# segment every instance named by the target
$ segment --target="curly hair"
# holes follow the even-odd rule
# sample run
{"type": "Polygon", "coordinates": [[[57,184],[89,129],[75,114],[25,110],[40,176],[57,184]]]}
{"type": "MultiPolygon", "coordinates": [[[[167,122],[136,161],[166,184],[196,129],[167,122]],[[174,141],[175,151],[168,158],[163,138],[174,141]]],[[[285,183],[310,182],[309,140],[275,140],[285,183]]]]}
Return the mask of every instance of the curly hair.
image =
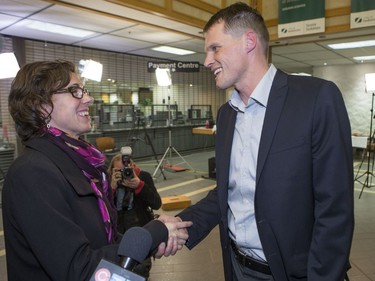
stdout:
{"type": "Polygon", "coordinates": [[[242,36],[249,28],[253,30],[257,35],[263,47],[263,52],[266,56],[268,55],[269,41],[269,33],[262,16],[257,10],[251,7],[246,4],[241,2],[238,2],[220,10],[215,14],[211,17],[204,27],[203,32],[207,33],[210,28],[217,23],[224,22],[224,27],[225,31],[235,37],[242,36]]]}
{"type": "Polygon", "coordinates": [[[9,111],[16,125],[16,131],[23,142],[33,137],[43,136],[45,126],[49,123],[53,109],[52,96],[55,92],[64,88],[70,83],[71,75],[76,72],[75,65],[71,62],[63,60],[57,60],[55,61],[40,61],[27,64],[20,69],[17,74],[11,85],[10,93],[8,101],[9,111]]]}

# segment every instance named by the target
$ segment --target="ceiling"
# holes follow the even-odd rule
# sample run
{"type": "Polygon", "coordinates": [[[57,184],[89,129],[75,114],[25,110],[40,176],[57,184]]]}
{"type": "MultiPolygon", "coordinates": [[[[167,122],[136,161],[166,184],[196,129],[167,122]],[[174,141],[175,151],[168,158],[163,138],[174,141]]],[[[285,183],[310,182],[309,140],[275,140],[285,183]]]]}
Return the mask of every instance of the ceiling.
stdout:
{"type": "MultiPolygon", "coordinates": [[[[204,42],[201,32],[201,28],[172,20],[153,13],[149,13],[101,0],[66,0],[62,1],[22,0],[0,0],[0,34],[78,46],[126,53],[131,54],[182,61],[198,61],[203,64],[205,56],[204,51],[204,42]],[[80,38],[68,35],[61,35],[45,31],[41,31],[30,28],[35,21],[55,24],[92,31],[91,35],[80,38]],[[191,55],[181,56],[158,52],[150,49],[161,45],[165,45],[195,51],[196,53],[191,55]]],[[[375,55],[375,47],[352,49],[334,51],[326,45],[337,42],[344,42],[360,40],[373,39],[375,32],[375,27],[365,29],[355,30],[348,33],[340,33],[321,36],[317,35],[301,38],[290,38],[271,43],[272,49],[272,62],[278,67],[288,72],[303,72],[312,73],[313,66],[354,64],[361,63],[354,60],[353,56],[375,55]],[[351,39],[346,39],[349,35],[351,39]]]]}

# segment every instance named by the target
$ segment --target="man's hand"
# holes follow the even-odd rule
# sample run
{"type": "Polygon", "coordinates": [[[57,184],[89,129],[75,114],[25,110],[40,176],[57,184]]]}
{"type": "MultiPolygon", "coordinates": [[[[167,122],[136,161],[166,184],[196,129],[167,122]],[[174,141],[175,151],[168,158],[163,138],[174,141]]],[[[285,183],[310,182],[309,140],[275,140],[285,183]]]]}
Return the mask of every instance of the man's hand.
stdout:
{"type": "Polygon", "coordinates": [[[155,255],[156,258],[160,258],[163,256],[167,257],[171,255],[175,255],[177,251],[181,249],[188,239],[188,233],[187,228],[194,224],[190,221],[183,221],[178,217],[169,216],[165,215],[161,215],[158,219],[162,221],[167,227],[169,232],[169,236],[167,246],[164,242],[159,245],[157,253],[155,255]]]}

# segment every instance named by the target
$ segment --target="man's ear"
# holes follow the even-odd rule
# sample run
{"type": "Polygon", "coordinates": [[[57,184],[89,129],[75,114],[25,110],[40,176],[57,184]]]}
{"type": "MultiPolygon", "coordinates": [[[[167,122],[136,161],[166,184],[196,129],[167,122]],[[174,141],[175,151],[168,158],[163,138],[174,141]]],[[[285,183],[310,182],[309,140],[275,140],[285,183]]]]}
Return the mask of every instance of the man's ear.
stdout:
{"type": "Polygon", "coordinates": [[[244,34],[245,38],[245,49],[247,53],[249,53],[254,50],[257,44],[257,38],[256,34],[252,31],[249,31],[244,34]]]}

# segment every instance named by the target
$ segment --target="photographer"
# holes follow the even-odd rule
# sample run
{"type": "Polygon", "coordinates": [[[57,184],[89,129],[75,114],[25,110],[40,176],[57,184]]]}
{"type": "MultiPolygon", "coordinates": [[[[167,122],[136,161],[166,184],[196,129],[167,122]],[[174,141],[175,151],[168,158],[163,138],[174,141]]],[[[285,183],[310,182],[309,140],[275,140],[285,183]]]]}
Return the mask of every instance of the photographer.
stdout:
{"type": "MultiPolygon", "coordinates": [[[[131,149],[129,146],[130,153],[125,154],[118,154],[113,157],[109,166],[108,172],[110,176],[112,189],[115,195],[115,204],[117,209],[118,219],[117,225],[119,233],[123,233],[130,228],[134,226],[142,226],[154,218],[153,210],[158,210],[161,206],[161,199],[155,187],[151,174],[137,167],[131,158],[131,149]]],[[[151,258],[148,258],[141,264],[137,266],[134,271],[138,274],[148,278],[151,267],[151,258]]]]}

